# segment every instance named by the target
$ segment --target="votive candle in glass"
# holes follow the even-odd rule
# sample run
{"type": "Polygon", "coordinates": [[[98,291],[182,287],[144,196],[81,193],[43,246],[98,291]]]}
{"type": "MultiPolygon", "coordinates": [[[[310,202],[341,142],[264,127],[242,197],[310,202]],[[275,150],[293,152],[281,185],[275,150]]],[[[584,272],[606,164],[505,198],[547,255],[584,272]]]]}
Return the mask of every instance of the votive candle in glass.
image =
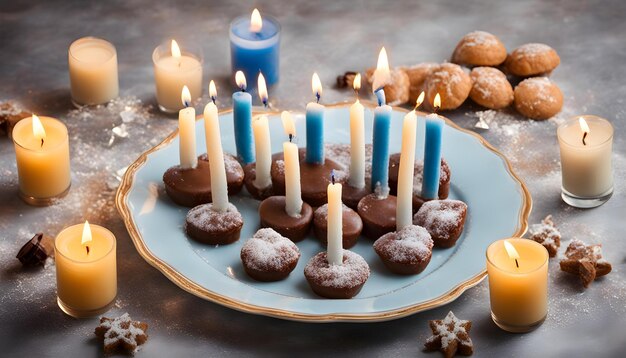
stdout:
{"type": "Polygon", "coordinates": [[[71,96],[73,104],[78,107],[86,105],[90,105],[103,104],[117,97],[119,92],[117,54],[114,45],[105,40],[93,37],[85,37],[75,41],[70,45],[68,53],[69,71],[71,87],[71,96]]]}

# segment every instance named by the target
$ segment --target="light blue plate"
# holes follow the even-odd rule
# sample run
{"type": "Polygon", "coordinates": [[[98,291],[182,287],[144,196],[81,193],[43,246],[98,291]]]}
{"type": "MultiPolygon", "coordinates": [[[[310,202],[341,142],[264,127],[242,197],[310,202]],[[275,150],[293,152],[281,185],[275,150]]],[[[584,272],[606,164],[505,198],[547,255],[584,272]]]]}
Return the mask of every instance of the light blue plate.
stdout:
{"type": "MultiPolygon", "coordinates": [[[[434,250],[431,262],[423,273],[413,276],[398,276],[388,272],[372,248],[372,241],[362,237],[352,250],[363,256],[370,265],[371,275],[359,295],[349,300],[331,300],[318,297],[310,289],[303,275],[304,266],[313,255],[325,249],[312,235],[298,244],[302,256],[296,268],[286,280],[272,283],[263,283],[252,280],[245,274],[240,259],[240,246],[259,229],[258,203],[244,191],[229,200],[238,207],[244,219],[241,240],[231,245],[216,247],[204,245],[187,238],[183,230],[184,219],[188,209],[175,204],[165,195],[161,177],[167,168],[178,163],[178,136],[175,132],[154,148],[145,153],[129,168],[117,193],[116,203],[137,249],[144,258],[182,288],[198,296],[238,310],[288,319],[316,322],[341,321],[376,321],[394,319],[450,302],[468,288],[478,283],[486,274],[485,250],[490,243],[498,239],[521,235],[525,232],[531,207],[531,197],[522,181],[513,173],[507,160],[477,134],[461,129],[447,120],[443,153],[449,164],[452,175],[450,198],[463,200],[468,206],[468,216],[462,236],[454,248],[434,250]]],[[[325,125],[325,139],[327,143],[349,143],[349,104],[327,106],[325,125]]],[[[235,153],[232,112],[220,113],[223,146],[227,153],[235,153]]],[[[400,151],[402,119],[407,110],[394,108],[391,130],[391,153],[400,151]]],[[[273,152],[280,152],[285,138],[279,113],[269,114],[273,152]]],[[[196,122],[198,155],[205,150],[203,120],[196,122]]],[[[304,116],[296,113],[294,117],[300,138],[299,146],[304,146],[305,130],[304,116]]],[[[371,141],[372,105],[367,105],[365,119],[366,141],[371,141]]],[[[418,127],[418,159],[423,156],[423,125],[418,127]]]]}

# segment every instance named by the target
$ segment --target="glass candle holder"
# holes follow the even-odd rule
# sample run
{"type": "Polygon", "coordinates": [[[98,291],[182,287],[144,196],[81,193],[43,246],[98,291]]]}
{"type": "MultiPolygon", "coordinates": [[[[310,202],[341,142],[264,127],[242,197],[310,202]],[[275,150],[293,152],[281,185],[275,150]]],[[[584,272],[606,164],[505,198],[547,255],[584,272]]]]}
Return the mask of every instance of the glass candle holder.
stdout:
{"type": "Polygon", "coordinates": [[[599,206],[609,200],[613,192],[612,146],[613,136],[613,126],[605,119],[591,115],[573,117],[559,126],[557,130],[557,134],[560,150],[562,177],[562,199],[569,205],[580,208],[590,208],[599,206]],[[583,128],[585,122],[589,129],[583,128]]]}
{"type": "Polygon", "coordinates": [[[174,113],[185,107],[184,106],[181,99],[181,93],[183,86],[187,86],[191,95],[191,102],[202,96],[203,57],[202,51],[199,47],[195,48],[180,48],[180,56],[173,56],[172,41],[167,41],[155,48],[152,57],[153,60],[157,102],[160,110],[167,113],[174,113]]]}
{"type": "Polygon", "coordinates": [[[95,316],[104,313],[113,305],[117,292],[116,253],[116,240],[114,235],[106,228],[96,225],[90,225],[92,240],[83,245],[82,241],[84,224],[78,224],[62,230],[55,239],[55,261],[57,281],[57,301],[60,308],[69,315],[78,318],[95,316]]]}
{"type": "Polygon", "coordinates": [[[68,56],[72,103],[77,107],[88,105],[93,105],[105,103],[118,96],[119,91],[118,74],[117,54],[114,45],[105,40],[93,37],[84,37],[73,42],[69,47],[68,56]]]}
{"type": "Polygon", "coordinates": [[[532,240],[519,238],[511,238],[505,240],[512,245],[519,255],[517,259],[512,258],[504,245],[504,240],[500,240],[493,243],[487,248],[486,254],[492,319],[503,330],[516,333],[532,331],[543,323],[547,315],[548,263],[549,256],[547,250],[540,244],[532,240]]]}
{"type": "Polygon", "coordinates": [[[19,195],[28,204],[39,206],[44,206],[54,204],[55,200],[64,197],[69,191],[71,183],[70,169],[69,140],[67,129],[63,123],[54,118],[41,116],[37,117],[42,125],[46,139],[36,138],[34,134],[33,117],[24,118],[16,124],[12,132],[12,139],[15,147],[17,168],[19,179],[19,195]]]}

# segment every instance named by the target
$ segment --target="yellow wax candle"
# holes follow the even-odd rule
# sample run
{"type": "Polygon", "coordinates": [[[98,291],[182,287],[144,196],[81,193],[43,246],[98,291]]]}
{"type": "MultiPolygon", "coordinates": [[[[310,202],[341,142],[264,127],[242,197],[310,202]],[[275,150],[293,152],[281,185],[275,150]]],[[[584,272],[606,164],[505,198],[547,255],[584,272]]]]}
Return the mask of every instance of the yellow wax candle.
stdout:
{"type": "Polygon", "coordinates": [[[413,197],[415,157],[417,116],[415,111],[411,111],[405,115],[403,122],[401,155],[398,175],[397,196],[396,219],[396,231],[400,231],[404,228],[413,224],[413,197]]]}
{"type": "Polygon", "coordinates": [[[119,88],[118,79],[117,56],[115,47],[109,42],[102,39],[91,37],[86,37],[74,41],[70,46],[68,53],[69,72],[70,76],[72,101],[78,106],[82,105],[99,104],[104,103],[118,96],[119,88]]]}
{"type": "Polygon", "coordinates": [[[192,101],[198,98],[202,95],[202,57],[199,48],[196,54],[190,52],[182,51],[176,42],[173,40],[157,47],[153,53],[153,59],[157,101],[160,109],[166,112],[176,112],[184,107],[180,100],[180,95],[182,88],[186,85],[190,92],[192,101]]]}
{"type": "Polygon", "coordinates": [[[103,227],[86,223],[68,227],[59,233],[55,240],[55,260],[57,280],[57,291],[58,303],[62,310],[73,317],[87,317],[97,315],[106,311],[114,301],[117,293],[116,254],[116,240],[114,235],[103,227]]]}
{"type": "Polygon", "coordinates": [[[542,323],[547,314],[548,260],[549,256],[547,250],[540,244],[532,240],[516,238],[496,241],[489,246],[486,253],[492,317],[495,323],[503,329],[512,332],[525,332],[533,329],[542,323]]]}
{"type": "Polygon", "coordinates": [[[358,98],[358,92],[361,86],[361,76],[358,72],[353,81],[353,87],[357,97],[356,101],[350,108],[350,146],[351,144],[350,152],[351,158],[348,184],[352,187],[357,188],[363,188],[365,185],[365,151],[364,128],[364,107],[360,102],[358,98]]]}
{"type": "Polygon", "coordinates": [[[63,123],[56,119],[49,117],[38,117],[34,115],[18,122],[11,133],[15,148],[20,190],[20,195],[27,203],[37,205],[47,205],[53,202],[53,198],[63,197],[69,189],[71,180],[70,175],[69,142],[67,128],[63,123]]]}

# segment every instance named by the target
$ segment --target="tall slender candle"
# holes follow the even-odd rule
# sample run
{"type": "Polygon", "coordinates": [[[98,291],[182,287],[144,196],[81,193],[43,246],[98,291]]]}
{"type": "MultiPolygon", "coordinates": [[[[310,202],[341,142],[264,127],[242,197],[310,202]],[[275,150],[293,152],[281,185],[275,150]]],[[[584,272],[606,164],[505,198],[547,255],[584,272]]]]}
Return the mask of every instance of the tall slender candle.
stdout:
{"type": "Polygon", "coordinates": [[[180,166],[185,169],[194,168],[197,166],[196,144],[195,123],[195,107],[189,107],[191,96],[187,86],[183,86],[181,95],[181,99],[185,108],[184,108],[179,111],[179,148],[180,166]]]}
{"type": "Polygon", "coordinates": [[[416,138],[416,133],[417,117],[415,111],[411,111],[405,115],[403,122],[402,139],[402,144],[398,177],[397,199],[396,214],[396,231],[399,231],[408,226],[412,225],[413,215],[413,187],[416,138]]]}
{"type": "Polygon", "coordinates": [[[364,132],[364,107],[360,102],[358,96],[358,92],[361,86],[361,76],[358,72],[353,81],[353,86],[356,96],[356,101],[350,108],[350,131],[351,147],[350,151],[351,157],[349,177],[349,186],[356,188],[363,188],[365,185],[365,155],[364,132]]]}
{"type": "Polygon", "coordinates": [[[330,265],[341,265],[343,262],[343,252],[342,241],[343,239],[342,224],[343,207],[341,198],[342,196],[342,185],[339,183],[335,183],[334,172],[331,175],[331,182],[327,188],[328,203],[327,244],[327,260],[330,265]]]}
{"type": "Polygon", "coordinates": [[[234,126],[237,155],[244,164],[248,164],[255,161],[252,126],[252,98],[250,94],[246,92],[247,85],[246,78],[242,71],[237,71],[236,76],[236,82],[240,91],[235,92],[232,97],[233,103],[233,108],[234,126]]]}
{"type": "Polygon", "coordinates": [[[300,171],[298,149],[297,145],[292,141],[296,133],[294,123],[290,113],[286,111],[282,111],[281,117],[285,131],[289,138],[289,141],[283,143],[284,155],[285,177],[285,187],[286,205],[285,210],[288,215],[294,217],[299,217],[302,210],[303,202],[301,196],[300,171]]]}
{"type": "Polygon", "coordinates": [[[270,133],[268,123],[268,118],[266,115],[262,115],[253,121],[253,128],[255,140],[256,156],[255,170],[256,174],[254,185],[260,189],[269,187],[272,184],[271,179],[271,165],[272,159],[270,143],[270,133]]]}
{"type": "Polygon", "coordinates": [[[425,141],[423,178],[421,196],[425,199],[437,199],[439,186],[441,161],[442,140],[445,121],[436,114],[441,105],[440,95],[436,94],[433,105],[435,112],[428,115],[426,119],[425,128],[425,141]]]}
{"type": "Polygon", "coordinates": [[[387,196],[389,190],[388,181],[389,151],[389,137],[392,108],[386,104],[385,94],[383,87],[390,81],[389,66],[386,52],[383,46],[380,52],[377,64],[377,68],[374,74],[373,85],[373,90],[378,100],[378,105],[374,112],[373,137],[372,169],[371,180],[371,190],[377,193],[383,197],[387,196]]]}
{"type": "Polygon", "coordinates": [[[312,77],[312,91],[316,98],[316,102],[311,102],[307,104],[306,109],[306,162],[310,164],[323,164],[325,160],[324,149],[324,115],[325,107],[319,103],[322,92],[322,87],[321,82],[317,73],[314,73],[312,77]]]}
{"type": "Polygon", "coordinates": [[[218,110],[215,104],[217,92],[214,85],[209,87],[216,92],[210,94],[212,101],[205,106],[203,117],[204,116],[205,135],[206,139],[207,153],[209,159],[211,183],[212,206],[214,210],[222,212],[227,210],[228,206],[228,200],[227,183],[223,151],[222,147],[220,129],[218,117],[218,110]]]}

